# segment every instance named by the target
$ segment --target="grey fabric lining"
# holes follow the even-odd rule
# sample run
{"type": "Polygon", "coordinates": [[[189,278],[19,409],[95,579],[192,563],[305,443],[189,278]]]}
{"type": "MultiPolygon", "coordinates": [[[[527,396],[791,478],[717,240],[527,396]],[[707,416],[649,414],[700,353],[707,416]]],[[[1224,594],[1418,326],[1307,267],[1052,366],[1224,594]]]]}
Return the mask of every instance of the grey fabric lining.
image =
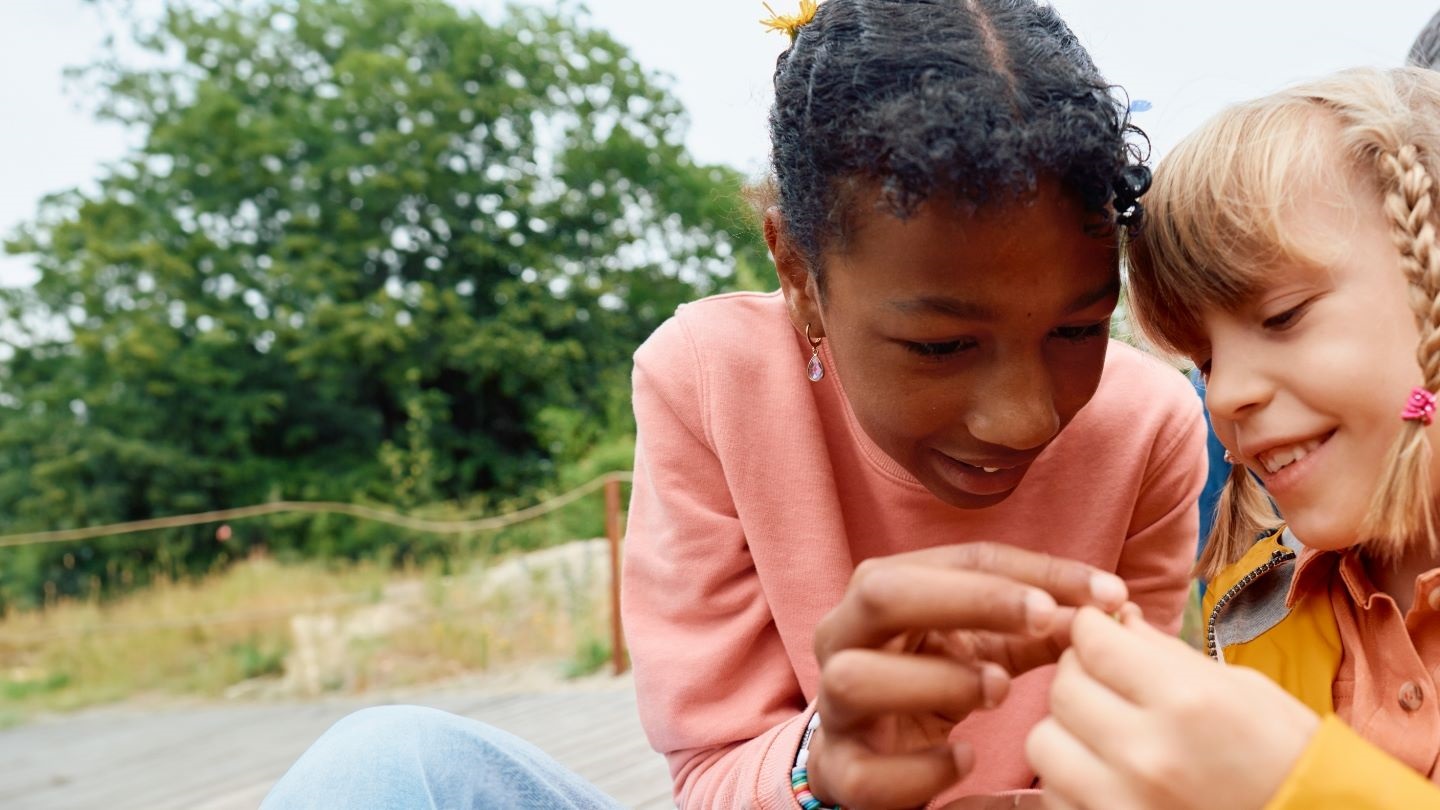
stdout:
{"type": "Polygon", "coordinates": [[[1214,625],[1216,650],[1222,657],[1225,647],[1250,641],[1272,628],[1288,615],[1289,610],[1284,601],[1296,569],[1296,561],[1291,559],[1272,568],[1246,586],[1220,609],[1214,625]]]}

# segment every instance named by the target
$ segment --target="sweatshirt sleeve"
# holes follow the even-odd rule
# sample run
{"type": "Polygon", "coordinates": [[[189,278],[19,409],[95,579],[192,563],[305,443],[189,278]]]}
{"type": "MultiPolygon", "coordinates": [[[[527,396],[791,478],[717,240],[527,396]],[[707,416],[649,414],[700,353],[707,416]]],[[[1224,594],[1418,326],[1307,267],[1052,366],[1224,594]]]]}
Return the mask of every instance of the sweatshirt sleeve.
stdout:
{"type": "Polygon", "coordinates": [[[1325,719],[1277,792],[1265,806],[1265,810],[1308,810],[1312,808],[1347,808],[1351,810],[1416,810],[1422,808],[1440,808],[1440,788],[1358,735],[1334,715],[1329,715],[1325,719]]]}
{"type": "Polygon", "coordinates": [[[1128,584],[1132,601],[1138,604],[1151,624],[1174,635],[1179,632],[1185,601],[1191,585],[1191,573],[1198,543],[1199,519],[1199,499],[1207,475],[1206,429],[1201,405],[1188,386],[1176,387],[1174,407],[1155,440],[1130,524],[1128,535],[1116,571],[1128,584]]]}
{"type": "Polygon", "coordinates": [[[705,429],[703,375],[683,320],[677,316],[663,325],[637,353],[633,380],[637,433],[635,468],[622,582],[622,615],[633,662],[640,717],[652,746],[668,758],[676,803],[682,808],[797,808],[789,783],[789,772],[810,711],[782,644],[758,576],[722,466],[705,429]]]}

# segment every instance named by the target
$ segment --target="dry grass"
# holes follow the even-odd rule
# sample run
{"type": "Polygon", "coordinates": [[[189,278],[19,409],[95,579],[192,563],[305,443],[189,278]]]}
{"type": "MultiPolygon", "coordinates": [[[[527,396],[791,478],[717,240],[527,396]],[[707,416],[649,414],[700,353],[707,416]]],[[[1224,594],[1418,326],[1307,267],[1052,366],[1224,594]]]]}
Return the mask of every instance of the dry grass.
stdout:
{"type": "MultiPolygon", "coordinates": [[[[560,659],[568,675],[584,674],[603,666],[609,655],[608,560],[603,542],[590,541],[488,564],[478,561],[466,572],[444,577],[436,570],[393,571],[371,563],[336,569],[315,564],[282,565],[265,558],[252,559],[195,582],[163,582],[108,604],[90,600],[62,601],[42,611],[13,614],[0,622],[0,728],[40,711],[67,710],[120,699],[281,695],[321,691],[360,691],[428,682],[518,662],[560,659]],[[302,631],[306,622],[318,629],[308,635],[302,631]]],[[[1198,592],[1192,591],[1181,636],[1194,645],[1201,640],[1198,592]]]]}
{"type": "Polygon", "coordinates": [[[67,710],[103,702],[140,697],[263,695],[303,692],[312,681],[323,690],[356,690],[429,681],[513,661],[572,656],[593,657],[594,640],[608,638],[608,561],[581,572],[532,568],[516,562],[477,566],[462,575],[444,577],[434,570],[389,571],[371,563],[337,569],[314,565],[283,565],[260,557],[194,582],[163,582],[107,604],[92,600],[62,601],[42,610],[13,614],[0,621],[0,727],[39,711],[67,710]],[[295,627],[305,622],[339,629],[339,635],[321,632],[327,647],[319,652],[295,648],[313,643],[295,627]],[[289,671],[301,659],[313,662],[308,682],[289,671]]]}

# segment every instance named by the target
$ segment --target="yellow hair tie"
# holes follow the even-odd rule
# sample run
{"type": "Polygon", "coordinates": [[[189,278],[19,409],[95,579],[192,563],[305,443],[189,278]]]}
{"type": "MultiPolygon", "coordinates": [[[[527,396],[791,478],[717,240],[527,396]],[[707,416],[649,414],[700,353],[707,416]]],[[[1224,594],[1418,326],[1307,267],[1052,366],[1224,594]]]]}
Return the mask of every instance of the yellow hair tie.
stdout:
{"type": "Polygon", "coordinates": [[[799,13],[792,15],[781,15],[776,13],[767,2],[762,4],[771,16],[760,21],[768,30],[786,33],[794,41],[800,28],[810,23],[814,18],[817,10],[818,0],[800,0],[799,13]]]}

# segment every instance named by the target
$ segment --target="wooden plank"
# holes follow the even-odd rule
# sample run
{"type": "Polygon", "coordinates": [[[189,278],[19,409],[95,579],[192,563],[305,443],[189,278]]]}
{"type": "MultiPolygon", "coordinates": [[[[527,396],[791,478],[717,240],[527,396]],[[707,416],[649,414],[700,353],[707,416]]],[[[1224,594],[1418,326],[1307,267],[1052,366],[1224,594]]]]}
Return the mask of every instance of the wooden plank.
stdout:
{"type": "Polygon", "coordinates": [[[43,810],[101,806],[117,810],[171,808],[214,810],[253,810],[270,787],[316,738],[343,716],[365,706],[396,702],[429,705],[479,719],[529,740],[628,807],[671,808],[669,775],[663,758],[649,748],[639,724],[631,679],[625,675],[542,691],[494,691],[482,685],[416,691],[369,700],[351,698],[301,702],[107,708],[44,720],[0,733],[0,806],[43,810]]]}

